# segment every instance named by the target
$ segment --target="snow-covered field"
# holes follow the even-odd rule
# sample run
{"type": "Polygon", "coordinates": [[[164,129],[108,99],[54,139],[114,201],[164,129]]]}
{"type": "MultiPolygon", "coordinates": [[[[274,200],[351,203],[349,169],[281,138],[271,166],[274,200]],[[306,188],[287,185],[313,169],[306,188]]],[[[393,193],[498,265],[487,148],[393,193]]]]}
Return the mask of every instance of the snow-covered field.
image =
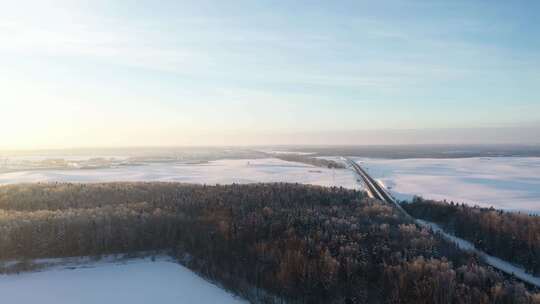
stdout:
{"type": "Polygon", "coordinates": [[[293,162],[289,162],[273,158],[263,159],[219,160],[201,164],[161,163],[148,163],[138,166],[126,166],[115,168],[84,169],[48,170],[38,170],[20,171],[0,174],[0,184],[7,184],[37,182],[102,182],[125,181],[169,181],[191,183],[220,184],[266,182],[285,182],[311,184],[325,186],[341,186],[353,189],[359,189],[353,174],[350,170],[334,170],[293,162]]]}
{"type": "Polygon", "coordinates": [[[523,158],[502,157],[496,158],[431,159],[406,159],[396,160],[355,158],[372,177],[384,184],[396,198],[404,200],[409,199],[414,195],[420,195],[426,198],[454,201],[493,207],[508,210],[519,210],[540,212],[540,158],[523,158]]]}
{"type": "Polygon", "coordinates": [[[204,304],[225,303],[247,303],[222,289],[206,281],[186,268],[169,260],[161,258],[153,262],[147,258],[141,258],[122,263],[101,263],[73,269],[51,269],[40,272],[25,273],[17,275],[0,275],[0,287],[1,303],[26,304],[42,303],[46,304],[125,303],[133,304],[162,303],[200,303],[204,304]]]}

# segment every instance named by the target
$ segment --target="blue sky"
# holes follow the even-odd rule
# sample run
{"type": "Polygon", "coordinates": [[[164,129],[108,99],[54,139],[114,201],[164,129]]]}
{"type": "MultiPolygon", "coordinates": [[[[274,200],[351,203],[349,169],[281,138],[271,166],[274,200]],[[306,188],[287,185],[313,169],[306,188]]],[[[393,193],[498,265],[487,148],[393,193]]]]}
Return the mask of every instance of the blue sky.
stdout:
{"type": "Polygon", "coordinates": [[[331,1],[45,1],[0,2],[0,105],[3,109],[0,121],[0,148],[24,148],[90,146],[315,143],[344,144],[396,143],[395,137],[387,136],[401,130],[418,130],[418,135],[406,139],[412,143],[434,142],[421,134],[444,130],[441,134],[455,133],[447,138],[437,138],[441,143],[458,142],[462,132],[466,143],[489,138],[489,142],[519,142],[540,139],[518,135],[540,129],[540,23],[535,15],[540,9],[539,1],[331,1]],[[481,130],[477,138],[465,138],[470,129],[481,130]],[[498,132],[507,127],[513,132],[498,132]]]}

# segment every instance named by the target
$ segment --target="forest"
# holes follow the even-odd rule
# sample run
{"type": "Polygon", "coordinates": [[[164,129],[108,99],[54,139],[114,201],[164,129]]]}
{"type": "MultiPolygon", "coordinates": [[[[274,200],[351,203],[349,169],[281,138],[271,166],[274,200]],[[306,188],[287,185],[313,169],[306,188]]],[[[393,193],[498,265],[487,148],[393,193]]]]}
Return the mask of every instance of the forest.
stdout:
{"type": "Polygon", "coordinates": [[[328,168],[343,169],[347,167],[342,163],[327,159],[312,157],[307,155],[297,154],[274,153],[268,156],[291,162],[295,162],[309,164],[317,167],[328,168]]]}
{"type": "Polygon", "coordinates": [[[540,216],[515,212],[506,212],[492,208],[484,208],[449,202],[443,202],[423,199],[416,196],[410,204],[403,204],[404,208],[415,217],[436,223],[440,225],[457,236],[470,241],[476,246],[489,254],[522,266],[528,271],[536,275],[540,275],[540,216]]]}
{"type": "Polygon", "coordinates": [[[80,256],[98,256],[114,253],[132,253],[155,250],[167,251],[181,263],[203,276],[255,303],[522,303],[540,303],[540,294],[488,267],[475,255],[461,251],[452,244],[405,218],[392,206],[369,198],[362,192],[340,188],[328,188],[296,184],[194,185],[171,183],[141,183],[67,184],[48,184],[12,185],[0,187],[0,257],[1,261],[23,260],[20,264],[4,263],[3,271],[19,271],[36,258],[80,256]]]}

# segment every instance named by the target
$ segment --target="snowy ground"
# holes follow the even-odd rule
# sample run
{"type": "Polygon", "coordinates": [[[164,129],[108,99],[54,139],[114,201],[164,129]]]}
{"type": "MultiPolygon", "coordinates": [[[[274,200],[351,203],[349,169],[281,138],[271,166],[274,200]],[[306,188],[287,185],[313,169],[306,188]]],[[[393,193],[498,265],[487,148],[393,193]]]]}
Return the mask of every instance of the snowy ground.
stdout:
{"type": "Polygon", "coordinates": [[[154,262],[147,258],[141,258],[122,263],[103,263],[72,269],[51,269],[40,272],[25,273],[17,275],[0,275],[0,292],[3,303],[33,304],[35,303],[56,304],[117,303],[141,304],[152,303],[225,303],[247,303],[222,289],[206,281],[186,268],[164,258],[159,259],[154,262]]]}
{"type": "Polygon", "coordinates": [[[404,200],[409,199],[414,195],[420,195],[424,197],[441,200],[445,199],[484,206],[491,206],[501,209],[540,212],[540,158],[523,158],[502,157],[498,158],[431,159],[403,159],[399,160],[355,158],[368,172],[371,176],[384,184],[396,198],[404,200]]]}
{"type": "Polygon", "coordinates": [[[359,187],[351,170],[334,170],[293,162],[289,162],[277,159],[269,158],[265,159],[219,160],[201,164],[161,163],[148,163],[138,166],[127,166],[115,168],[86,169],[46,170],[38,170],[22,171],[0,174],[0,184],[7,184],[37,182],[102,182],[125,181],[173,181],[177,182],[215,184],[269,182],[285,182],[311,184],[325,186],[341,186],[354,189],[359,187]]]}

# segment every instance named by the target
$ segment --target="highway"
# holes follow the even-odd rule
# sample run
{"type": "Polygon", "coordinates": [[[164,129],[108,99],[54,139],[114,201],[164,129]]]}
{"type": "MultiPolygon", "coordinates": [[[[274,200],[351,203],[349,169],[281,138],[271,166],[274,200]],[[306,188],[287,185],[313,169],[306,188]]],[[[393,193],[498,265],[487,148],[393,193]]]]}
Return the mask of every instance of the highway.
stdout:
{"type": "Polygon", "coordinates": [[[412,217],[403,209],[399,203],[394,200],[390,194],[376,181],[359,165],[355,162],[349,158],[344,158],[349,165],[350,165],[357,175],[361,177],[363,181],[367,188],[368,194],[372,197],[380,200],[385,202],[389,204],[394,204],[401,213],[407,217],[412,219],[412,217]]]}
{"type": "Polygon", "coordinates": [[[528,273],[523,269],[513,264],[490,255],[478,249],[471,243],[446,232],[436,224],[415,218],[410,215],[401,207],[399,203],[395,201],[387,191],[377,182],[359,165],[350,158],[342,157],[351,167],[358,176],[362,178],[369,196],[387,203],[395,205],[400,212],[406,217],[410,219],[420,226],[427,228],[435,233],[439,233],[445,239],[457,245],[460,249],[474,252],[484,260],[484,262],[501,271],[536,287],[540,287],[540,278],[528,273]]]}

